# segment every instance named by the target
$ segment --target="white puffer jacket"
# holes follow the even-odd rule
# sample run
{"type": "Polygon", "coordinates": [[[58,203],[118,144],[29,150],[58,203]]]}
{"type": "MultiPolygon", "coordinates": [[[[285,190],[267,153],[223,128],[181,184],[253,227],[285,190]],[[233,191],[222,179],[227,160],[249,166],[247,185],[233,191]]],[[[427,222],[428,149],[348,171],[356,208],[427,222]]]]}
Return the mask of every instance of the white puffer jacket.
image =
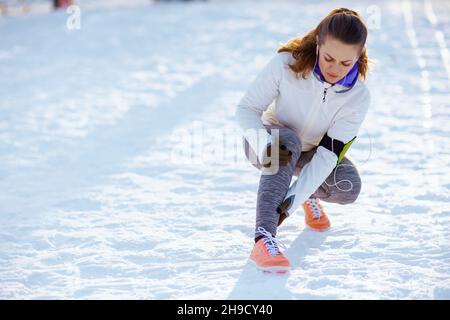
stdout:
{"type": "MultiPolygon", "coordinates": [[[[269,133],[262,141],[258,141],[258,136],[250,133],[249,129],[261,129],[265,131],[264,124],[277,124],[292,129],[297,133],[302,145],[302,151],[307,151],[318,145],[323,136],[327,133],[330,138],[339,140],[346,143],[356,136],[369,108],[370,102],[370,94],[365,84],[360,80],[349,90],[342,92],[345,88],[338,84],[334,85],[321,81],[311,73],[307,79],[297,78],[288,65],[294,61],[291,53],[283,52],[275,55],[257,76],[239,103],[235,115],[244,136],[260,159],[270,138],[269,133]]],[[[291,194],[295,194],[295,204],[291,207],[290,214],[314,193],[336,166],[337,162],[337,155],[320,145],[312,159],[301,171],[295,189],[290,189],[286,198],[291,194]]]]}

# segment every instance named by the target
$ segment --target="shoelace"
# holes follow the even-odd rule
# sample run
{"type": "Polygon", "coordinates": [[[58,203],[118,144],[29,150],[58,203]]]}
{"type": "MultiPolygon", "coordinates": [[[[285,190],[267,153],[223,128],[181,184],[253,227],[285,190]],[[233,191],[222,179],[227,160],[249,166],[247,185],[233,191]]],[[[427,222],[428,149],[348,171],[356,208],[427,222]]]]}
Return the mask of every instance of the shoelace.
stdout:
{"type": "Polygon", "coordinates": [[[316,219],[320,219],[321,215],[321,209],[317,200],[318,199],[312,198],[311,198],[307,200],[307,203],[312,210],[314,218],[316,219]]]}
{"type": "Polygon", "coordinates": [[[272,236],[272,234],[264,229],[263,227],[258,227],[258,232],[264,235],[263,241],[270,255],[274,256],[280,253],[280,247],[285,248],[285,247],[279,240],[272,236]]]}

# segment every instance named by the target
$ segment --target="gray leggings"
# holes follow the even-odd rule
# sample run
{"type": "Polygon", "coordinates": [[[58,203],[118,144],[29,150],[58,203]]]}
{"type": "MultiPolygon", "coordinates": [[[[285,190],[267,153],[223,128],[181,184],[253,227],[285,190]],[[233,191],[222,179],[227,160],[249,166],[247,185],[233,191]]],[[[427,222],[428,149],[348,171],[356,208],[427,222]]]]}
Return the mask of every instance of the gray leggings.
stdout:
{"type": "MultiPolygon", "coordinates": [[[[261,174],[259,184],[257,197],[255,238],[259,236],[258,227],[263,227],[275,237],[276,234],[279,216],[276,210],[283,200],[289,188],[293,176],[297,176],[304,165],[310,161],[316,151],[317,147],[305,152],[301,152],[301,143],[296,134],[293,130],[288,128],[275,126],[266,126],[267,132],[271,129],[279,129],[279,136],[289,150],[292,151],[292,161],[286,166],[280,167],[277,173],[272,175],[267,175],[261,174]]],[[[328,202],[346,204],[354,202],[357,198],[360,192],[361,186],[361,180],[358,172],[356,168],[348,158],[344,157],[340,163],[326,179],[324,183],[310,196],[328,202]]],[[[250,159],[256,159],[255,153],[244,137],[243,142],[246,157],[251,163],[250,159]]],[[[257,169],[261,170],[262,165],[258,162],[253,164],[257,169]]]]}

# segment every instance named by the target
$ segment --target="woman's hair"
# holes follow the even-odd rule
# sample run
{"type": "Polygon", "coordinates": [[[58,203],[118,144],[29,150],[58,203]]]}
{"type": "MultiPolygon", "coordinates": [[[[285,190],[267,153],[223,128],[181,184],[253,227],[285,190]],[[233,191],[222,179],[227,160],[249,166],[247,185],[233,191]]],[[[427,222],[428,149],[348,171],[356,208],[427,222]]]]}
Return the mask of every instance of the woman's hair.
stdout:
{"type": "Polygon", "coordinates": [[[292,64],[288,65],[298,78],[300,74],[305,80],[314,67],[316,60],[316,36],[318,36],[321,45],[329,35],[330,36],[346,44],[353,45],[360,45],[360,56],[357,62],[359,75],[365,80],[368,69],[368,59],[365,46],[368,30],[358,13],[352,10],[344,8],[339,8],[331,11],[318,25],[315,29],[310,30],[307,34],[302,37],[297,37],[290,40],[279,48],[277,52],[291,52],[296,61],[292,64]]]}

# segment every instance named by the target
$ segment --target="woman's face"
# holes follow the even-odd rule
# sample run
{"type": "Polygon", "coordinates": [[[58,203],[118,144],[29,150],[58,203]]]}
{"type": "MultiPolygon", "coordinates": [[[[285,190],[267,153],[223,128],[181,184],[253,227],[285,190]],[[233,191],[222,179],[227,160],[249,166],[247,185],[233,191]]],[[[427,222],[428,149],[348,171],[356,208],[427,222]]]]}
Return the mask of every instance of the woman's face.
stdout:
{"type": "Polygon", "coordinates": [[[318,61],[320,69],[326,81],[332,84],[344,78],[356,62],[360,51],[359,45],[348,45],[332,37],[328,36],[323,44],[319,45],[319,57],[318,61]]]}

